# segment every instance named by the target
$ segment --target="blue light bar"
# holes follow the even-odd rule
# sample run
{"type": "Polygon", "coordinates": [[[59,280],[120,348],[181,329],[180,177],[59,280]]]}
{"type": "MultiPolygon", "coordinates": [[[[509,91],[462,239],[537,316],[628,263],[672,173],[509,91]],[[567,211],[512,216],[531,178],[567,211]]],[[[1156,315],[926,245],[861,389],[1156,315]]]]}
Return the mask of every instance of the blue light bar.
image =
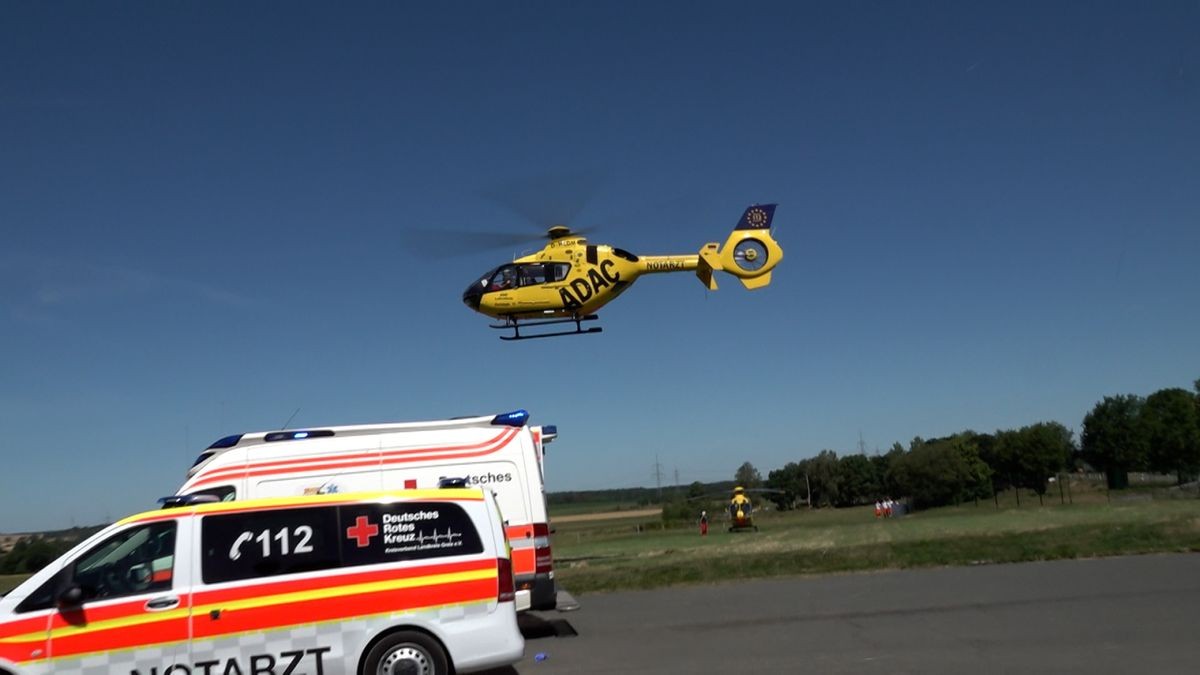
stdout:
{"type": "Polygon", "coordinates": [[[504,425],[518,427],[524,426],[528,421],[529,417],[529,413],[523,409],[519,409],[509,413],[496,415],[491,422],[492,425],[504,425]]]}
{"type": "Polygon", "coordinates": [[[307,430],[285,431],[271,432],[264,437],[264,442],[270,442],[296,440],[300,440],[312,438],[328,437],[336,434],[331,430],[321,429],[315,430],[307,430]]]}
{"type": "Polygon", "coordinates": [[[242,439],[242,434],[237,434],[224,437],[216,441],[209,446],[209,449],[218,449],[234,447],[242,439]]]}
{"type": "Polygon", "coordinates": [[[194,505],[221,502],[220,498],[214,495],[204,494],[189,494],[187,495],[176,495],[160,498],[158,501],[163,509],[177,508],[194,505]]]}

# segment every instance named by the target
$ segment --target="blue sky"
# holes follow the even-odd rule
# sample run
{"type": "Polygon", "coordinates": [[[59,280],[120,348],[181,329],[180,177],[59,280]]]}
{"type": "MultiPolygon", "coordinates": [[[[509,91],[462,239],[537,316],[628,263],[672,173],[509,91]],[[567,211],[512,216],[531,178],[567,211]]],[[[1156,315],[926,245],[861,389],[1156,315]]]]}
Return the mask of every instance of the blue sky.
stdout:
{"type": "Polygon", "coordinates": [[[0,16],[0,532],[98,522],[142,509],[177,488],[194,455],[220,435],[279,427],[298,409],[292,427],[486,414],[523,407],[562,432],[547,465],[551,491],[652,484],[655,457],[682,481],[727,479],[747,459],[765,471],[828,448],[853,452],[861,434],[868,449],[969,428],[986,431],[1053,419],[1075,428],[1100,396],[1186,386],[1200,375],[1197,263],[1200,245],[1200,6],[1195,3],[575,3],[330,6],[274,3],[8,3],[0,16]],[[602,313],[602,336],[503,344],[458,298],[473,277],[520,252],[417,251],[404,233],[416,228],[537,230],[484,194],[543,191],[547,205],[579,197],[580,186],[557,176],[599,175],[575,224],[600,226],[590,238],[641,253],[686,253],[724,237],[749,202],[779,202],[775,231],[787,254],[770,288],[750,294],[728,278],[710,294],[690,274],[647,278],[602,313]]]}

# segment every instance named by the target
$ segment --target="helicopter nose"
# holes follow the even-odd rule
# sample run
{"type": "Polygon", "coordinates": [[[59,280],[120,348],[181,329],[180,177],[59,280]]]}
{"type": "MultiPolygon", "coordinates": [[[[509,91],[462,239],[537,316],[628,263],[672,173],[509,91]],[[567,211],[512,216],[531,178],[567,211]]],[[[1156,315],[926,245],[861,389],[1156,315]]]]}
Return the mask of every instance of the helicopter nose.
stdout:
{"type": "Polygon", "coordinates": [[[462,299],[465,305],[476,312],[479,308],[481,299],[483,292],[483,287],[477,283],[467,289],[463,294],[462,299]]]}

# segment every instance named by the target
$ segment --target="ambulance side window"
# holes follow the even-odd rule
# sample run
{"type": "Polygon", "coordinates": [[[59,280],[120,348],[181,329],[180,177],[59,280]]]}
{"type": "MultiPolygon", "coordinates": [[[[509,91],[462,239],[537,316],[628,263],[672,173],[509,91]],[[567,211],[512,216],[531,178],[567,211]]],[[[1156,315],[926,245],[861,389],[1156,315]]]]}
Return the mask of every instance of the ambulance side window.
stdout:
{"type": "Polygon", "coordinates": [[[70,569],[70,583],[81,586],[84,602],[169,590],[172,586],[175,545],[176,524],[173,520],[130,528],[113,535],[98,544],[74,562],[70,569]]]}
{"type": "Polygon", "coordinates": [[[64,569],[49,579],[27,597],[16,607],[15,612],[20,613],[49,609],[55,606],[58,595],[64,587],[68,571],[64,569]]]}
{"type": "Polygon", "coordinates": [[[458,504],[440,502],[401,502],[392,504],[365,503],[336,506],[306,507],[242,513],[208,515],[201,519],[201,573],[204,583],[209,584],[331,569],[481,553],[484,545],[469,514],[458,504]]]}
{"type": "Polygon", "coordinates": [[[340,564],[336,507],[304,507],[298,508],[205,516],[201,521],[202,579],[209,584],[337,568],[340,564]]]}
{"type": "Polygon", "coordinates": [[[217,487],[200,490],[188,493],[191,495],[210,495],[218,498],[222,502],[234,501],[236,498],[236,491],[234,487],[226,485],[217,487]]]}

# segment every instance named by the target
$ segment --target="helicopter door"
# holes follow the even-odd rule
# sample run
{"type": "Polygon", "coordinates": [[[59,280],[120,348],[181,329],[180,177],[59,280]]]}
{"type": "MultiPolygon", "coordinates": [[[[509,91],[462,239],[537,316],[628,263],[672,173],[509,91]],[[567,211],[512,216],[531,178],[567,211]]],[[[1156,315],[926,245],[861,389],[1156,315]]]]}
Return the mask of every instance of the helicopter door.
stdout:
{"type": "Polygon", "coordinates": [[[518,308],[531,311],[559,308],[563,305],[558,289],[560,284],[554,282],[558,263],[527,263],[517,265],[517,275],[520,291],[517,295],[517,302],[518,308]]]}
{"type": "Polygon", "coordinates": [[[547,271],[548,281],[559,282],[565,281],[570,271],[571,264],[567,263],[546,263],[545,266],[547,271]]]}
{"type": "Polygon", "coordinates": [[[549,283],[564,282],[568,275],[571,267],[569,263],[530,263],[518,265],[518,272],[519,282],[522,287],[549,283]]]}
{"type": "Polygon", "coordinates": [[[533,264],[523,264],[518,266],[518,275],[519,285],[523,287],[545,283],[547,280],[547,274],[546,265],[538,262],[533,264]]]}

